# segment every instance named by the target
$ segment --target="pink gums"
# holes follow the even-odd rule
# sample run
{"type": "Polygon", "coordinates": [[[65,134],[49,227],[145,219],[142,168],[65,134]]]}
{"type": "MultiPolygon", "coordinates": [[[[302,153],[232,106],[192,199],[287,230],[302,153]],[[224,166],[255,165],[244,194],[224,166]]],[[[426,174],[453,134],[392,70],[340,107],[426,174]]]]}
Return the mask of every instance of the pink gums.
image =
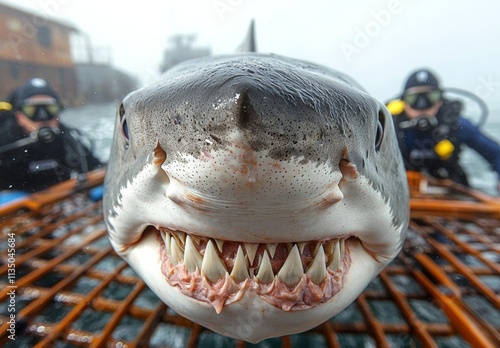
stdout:
{"type": "Polygon", "coordinates": [[[212,304],[217,313],[221,312],[224,306],[240,300],[244,295],[245,291],[252,291],[270,304],[285,311],[297,311],[309,309],[326,302],[336,295],[344,287],[351,262],[348,250],[348,246],[346,243],[346,251],[340,269],[334,272],[327,268],[327,275],[321,284],[315,284],[308,275],[304,274],[296,286],[289,287],[275,276],[274,280],[268,284],[263,284],[255,277],[248,278],[241,282],[235,282],[228,274],[214,283],[203,277],[198,269],[194,272],[189,272],[183,262],[174,266],[170,261],[170,257],[166,252],[163,242],[160,237],[161,270],[170,286],[179,288],[184,295],[200,301],[212,304]]]}

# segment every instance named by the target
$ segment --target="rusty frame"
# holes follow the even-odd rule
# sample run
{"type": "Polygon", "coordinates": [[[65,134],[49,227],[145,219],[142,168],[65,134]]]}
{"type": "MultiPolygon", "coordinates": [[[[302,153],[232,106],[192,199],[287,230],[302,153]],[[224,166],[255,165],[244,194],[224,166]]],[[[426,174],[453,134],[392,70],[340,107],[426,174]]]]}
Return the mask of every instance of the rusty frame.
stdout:
{"type": "MultiPolygon", "coordinates": [[[[226,342],[228,347],[247,347],[248,343],[224,338],[176,314],[154,296],[124,261],[115,254],[108,241],[101,214],[101,202],[92,203],[87,200],[86,189],[76,188],[74,183],[66,187],[66,195],[51,193],[46,197],[41,194],[34,201],[43,203],[18,205],[1,212],[0,230],[4,239],[10,232],[16,235],[17,298],[21,299],[17,309],[18,336],[24,336],[32,347],[46,347],[62,344],[84,347],[163,347],[169,345],[159,336],[164,328],[174,328],[186,333],[182,339],[186,347],[206,347],[218,337],[226,342]],[[89,313],[107,318],[99,329],[76,325],[89,313]],[[125,320],[132,320],[138,328],[132,338],[120,335],[125,320]],[[128,289],[120,299],[108,297],[113,286],[128,289]],[[62,313],[52,322],[47,315],[56,306],[62,313]],[[94,285],[84,294],[77,286],[89,283],[94,285]]],[[[500,278],[499,263],[491,260],[493,254],[500,261],[500,221],[495,214],[486,213],[480,218],[472,217],[472,213],[458,218],[455,213],[438,216],[413,210],[410,237],[398,258],[386,268],[344,313],[306,333],[278,338],[270,341],[276,347],[305,347],[309,341],[313,347],[335,347],[349,346],[353,341],[371,342],[379,347],[393,347],[400,341],[422,347],[438,347],[445,340],[459,340],[474,347],[500,347],[500,325],[490,321],[467,303],[467,297],[476,296],[488,304],[493,314],[500,310],[499,291],[483,280],[484,276],[500,278]],[[389,306],[394,314],[393,318],[381,317],[380,305],[389,306]],[[431,309],[437,314],[435,318],[424,317],[419,311],[420,306],[431,309]],[[403,280],[411,285],[410,290],[399,285],[403,280]],[[471,266],[463,261],[472,257],[476,262],[471,266]]],[[[0,307],[6,305],[8,297],[6,246],[4,242],[0,247],[0,307]]],[[[0,344],[7,347],[10,343],[7,333],[8,317],[4,311],[0,316],[0,344]]],[[[477,200],[482,195],[469,195],[467,200],[477,200]]],[[[102,181],[98,176],[89,187],[102,181]]],[[[460,191],[458,196],[467,195],[467,191],[460,191]]]]}

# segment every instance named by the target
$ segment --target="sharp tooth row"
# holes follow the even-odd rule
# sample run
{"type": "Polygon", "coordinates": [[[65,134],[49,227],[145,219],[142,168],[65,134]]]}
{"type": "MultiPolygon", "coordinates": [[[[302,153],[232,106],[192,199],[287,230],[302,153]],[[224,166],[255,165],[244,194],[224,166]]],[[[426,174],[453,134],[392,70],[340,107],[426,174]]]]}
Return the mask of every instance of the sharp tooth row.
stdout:
{"type": "MultiPolygon", "coordinates": [[[[306,273],[314,283],[319,284],[327,277],[327,268],[334,272],[341,267],[345,251],[345,239],[315,244],[314,256],[308,266],[307,272],[305,271],[301,256],[305,251],[306,242],[286,245],[289,252],[287,258],[276,275],[273,270],[272,263],[278,244],[265,244],[266,248],[260,257],[256,257],[259,245],[255,243],[244,243],[238,247],[233,266],[230,276],[236,281],[241,282],[253,276],[253,265],[256,258],[258,263],[255,277],[261,282],[267,284],[271,283],[276,277],[282,282],[289,286],[295,286],[306,273]]],[[[225,277],[228,272],[226,265],[219,255],[223,251],[224,241],[188,235],[181,232],[168,232],[162,231],[161,236],[165,244],[166,251],[170,257],[170,261],[174,266],[183,262],[189,272],[200,271],[211,283],[225,277]],[[200,253],[197,247],[201,245],[203,241],[207,241],[205,250],[200,253]]]]}

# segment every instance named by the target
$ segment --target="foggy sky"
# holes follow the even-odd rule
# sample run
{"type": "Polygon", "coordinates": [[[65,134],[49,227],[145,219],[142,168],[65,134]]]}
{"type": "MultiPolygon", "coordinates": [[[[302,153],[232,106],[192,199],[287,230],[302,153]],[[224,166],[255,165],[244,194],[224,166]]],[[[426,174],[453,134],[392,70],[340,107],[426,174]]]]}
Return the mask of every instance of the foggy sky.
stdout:
{"type": "Polygon", "coordinates": [[[476,93],[495,109],[500,107],[500,2],[492,0],[460,1],[437,0],[289,1],[239,0],[187,0],[117,2],[97,0],[2,0],[3,3],[14,3],[50,17],[64,19],[89,35],[94,45],[111,48],[113,64],[137,76],[145,84],[156,77],[167,38],[176,33],[198,34],[200,46],[211,46],[214,54],[231,53],[241,43],[251,19],[255,18],[258,51],[270,52],[317,62],[351,75],[373,95],[383,101],[399,93],[406,77],[415,68],[428,67],[437,72],[445,86],[464,88],[476,93]]]}

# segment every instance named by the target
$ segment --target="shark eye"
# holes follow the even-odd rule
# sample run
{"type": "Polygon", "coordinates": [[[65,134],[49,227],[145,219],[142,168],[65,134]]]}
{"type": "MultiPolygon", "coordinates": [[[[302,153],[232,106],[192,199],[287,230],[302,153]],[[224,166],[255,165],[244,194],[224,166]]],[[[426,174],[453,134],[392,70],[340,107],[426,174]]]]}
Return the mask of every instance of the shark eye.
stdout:
{"type": "Polygon", "coordinates": [[[125,115],[125,110],[123,104],[120,104],[119,109],[120,125],[121,129],[121,133],[124,138],[125,138],[126,142],[126,146],[128,147],[129,139],[129,134],[127,121],[125,115]]]}
{"type": "Polygon", "coordinates": [[[382,111],[379,111],[379,115],[377,125],[375,140],[375,150],[378,152],[380,149],[384,136],[384,128],[385,120],[384,115],[382,111]]]}

